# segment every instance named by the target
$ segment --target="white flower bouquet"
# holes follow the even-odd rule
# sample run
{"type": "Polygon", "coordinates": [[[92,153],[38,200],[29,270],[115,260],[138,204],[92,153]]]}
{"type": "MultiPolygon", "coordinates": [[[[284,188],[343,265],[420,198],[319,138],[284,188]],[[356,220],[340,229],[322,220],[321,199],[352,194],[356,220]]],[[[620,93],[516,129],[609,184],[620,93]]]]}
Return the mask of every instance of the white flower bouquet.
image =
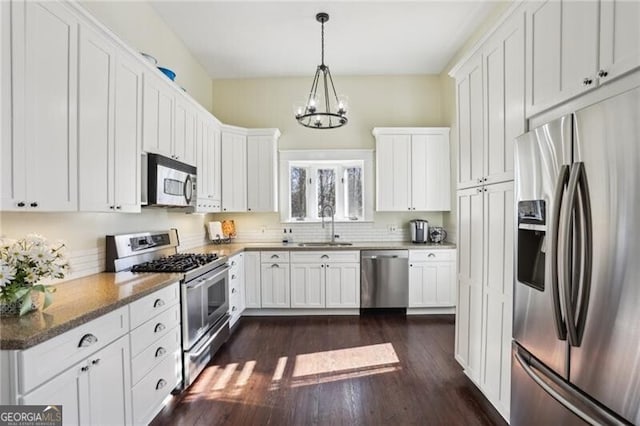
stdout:
{"type": "Polygon", "coordinates": [[[42,279],[47,278],[63,279],[69,267],[64,254],[64,243],[50,244],[44,237],[31,233],[24,238],[16,241],[0,240],[0,304],[9,305],[20,305],[19,314],[23,315],[32,310],[32,291],[44,293],[44,301],[43,308],[47,308],[52,302],[54,287],[37,283],[42,279]]]}

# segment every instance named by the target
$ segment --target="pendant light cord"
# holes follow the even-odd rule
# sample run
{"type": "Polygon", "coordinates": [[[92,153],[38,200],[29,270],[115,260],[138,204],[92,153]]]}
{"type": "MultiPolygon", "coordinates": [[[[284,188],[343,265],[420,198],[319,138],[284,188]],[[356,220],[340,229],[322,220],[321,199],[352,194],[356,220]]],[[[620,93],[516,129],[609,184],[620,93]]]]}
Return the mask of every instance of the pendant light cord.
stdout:
{"type": "Polygon", "coordinates": [[[325,66],[324,65],[324,22],[321,22],[321,65],[325,66]]]}

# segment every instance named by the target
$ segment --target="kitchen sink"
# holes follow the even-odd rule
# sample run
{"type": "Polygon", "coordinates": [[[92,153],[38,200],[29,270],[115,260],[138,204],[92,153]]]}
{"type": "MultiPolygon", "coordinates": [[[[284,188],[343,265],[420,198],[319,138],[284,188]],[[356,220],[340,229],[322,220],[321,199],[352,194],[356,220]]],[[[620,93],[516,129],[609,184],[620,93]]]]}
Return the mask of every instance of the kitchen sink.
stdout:
{"type": "Polygon", "coordinates": [[[353,244],[354,243],[346,242],[302,242],[297,244],[299,245],[297,246],[304,247],[316,247],[335,246],[352,246],[353,244]]]}

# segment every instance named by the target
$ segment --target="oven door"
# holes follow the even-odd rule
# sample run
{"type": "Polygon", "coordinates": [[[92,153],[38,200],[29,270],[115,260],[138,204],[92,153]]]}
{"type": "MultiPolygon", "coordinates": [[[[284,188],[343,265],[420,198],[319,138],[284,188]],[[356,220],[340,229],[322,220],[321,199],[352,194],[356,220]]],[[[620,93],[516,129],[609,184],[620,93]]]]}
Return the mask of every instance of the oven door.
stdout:
{"type": "Polygon", "coordinates": [[[226,265],[183,285],[183,303],[182,307],[183,335],[183,349],[188,350],[221,318],[228,312],[228,272],[230,268],[226,265]]]}

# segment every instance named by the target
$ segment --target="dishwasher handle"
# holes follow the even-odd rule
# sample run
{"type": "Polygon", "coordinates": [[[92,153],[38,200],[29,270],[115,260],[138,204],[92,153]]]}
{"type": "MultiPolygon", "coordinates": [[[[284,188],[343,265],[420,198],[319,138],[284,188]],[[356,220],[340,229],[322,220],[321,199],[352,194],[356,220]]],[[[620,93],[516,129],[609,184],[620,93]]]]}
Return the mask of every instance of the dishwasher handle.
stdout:
{"type": "Polygon", "coordinates": [[[408,250],[385,250],[383,251],[361,251],[361,260],[374,259],[408,259],[408,250]]]}

